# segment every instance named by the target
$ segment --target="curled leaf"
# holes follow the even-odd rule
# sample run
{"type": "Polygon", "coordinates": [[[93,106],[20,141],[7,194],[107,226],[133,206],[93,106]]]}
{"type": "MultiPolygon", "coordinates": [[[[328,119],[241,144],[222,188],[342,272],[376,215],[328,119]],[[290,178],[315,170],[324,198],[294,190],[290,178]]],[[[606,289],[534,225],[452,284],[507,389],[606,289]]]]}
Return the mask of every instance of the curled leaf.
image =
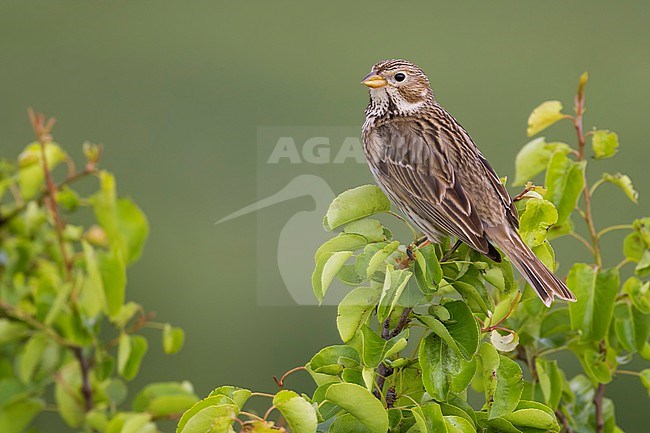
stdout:
{"type": "Polygon", "coordinates": [[[535,108],[529,116],[527,133],[529,137],[535,135],[553,124],[564,117],[564,115],[561,111],[563,107],[560,101],[554,100],[544,102],[535,108]]]}
{"type": "Polygon", "coordinates": [[[613,174],[607,173],[603,173],[603,181],[611,183],[621,188],[632,202],[637,203],[639,194],[635,189],[629,176],[619,173],[613,174]]]}
{"type": "Polygon", "coordinates": [[[510,352],[514,350],[519,343],[519,336],[514,332],[508,333],[505,335],[501,335],[497,330],[493,330],[490,336],[491,342],[498,351],[503,352],[510,352]]]}

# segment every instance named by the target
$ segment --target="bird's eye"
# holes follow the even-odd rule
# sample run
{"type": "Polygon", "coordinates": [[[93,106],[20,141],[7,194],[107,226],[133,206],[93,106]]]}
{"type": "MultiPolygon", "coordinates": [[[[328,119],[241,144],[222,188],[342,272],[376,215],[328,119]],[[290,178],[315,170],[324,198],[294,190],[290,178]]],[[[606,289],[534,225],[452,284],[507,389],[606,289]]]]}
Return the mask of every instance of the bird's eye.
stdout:
{"type": "Polygon", "coordinates": [[[400,72],[400,73],[395,74],[394,78],[397,82],[401,82],[405,80],[406,79],[406,75],[405,74],[400,72]]]}

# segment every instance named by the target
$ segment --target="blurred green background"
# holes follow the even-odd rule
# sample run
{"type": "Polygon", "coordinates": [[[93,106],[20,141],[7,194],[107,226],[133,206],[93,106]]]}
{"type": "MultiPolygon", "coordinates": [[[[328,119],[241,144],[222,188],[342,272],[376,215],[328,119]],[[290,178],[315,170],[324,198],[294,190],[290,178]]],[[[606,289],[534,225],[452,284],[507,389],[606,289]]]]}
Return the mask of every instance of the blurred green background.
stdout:
{"type": "MultiPolygon", "coordinates": [[[[13,158],[32,138],[25,113],[28,105],[59,119],[54,135],[72,154],[79,155],[82,141],[89,140],[106,145],[102,165],[116,173],[120,191],[133,197],[149,217],[152,232],[142,260],[129,273],[129,296],[157,314],[157,318],[183,327],[187,333],[186,348],[176,356],[164,356],[158,344],[152,344],[134,389],[149,381],[190,379],[201,396],[220,384],[235,384],[263,391],[275,389],[272,377],[306,361],[322,346],[338,342],[334,307],[260,306],[257,301],[256,215],[251,214],[220,226],[214,224],[219,218],[256,200],[257,126],[361,125],[368,94],[359,81],[377,60],[400,56],[415,61],[427,71],[438,99],[465,125],[499,174],[513,176],[516,151],[526,142],[525,125],[530,110],[545,99],[561,99],[569,109],[580,72],[589,71],[586,123],[618,132],[622,150],[616,159],[593,162],[591,170],[629,173],[642,197],[637,207],[605,185],[595,210],[600,227],[649,213],[650,181],[648,174],[648,102],[650,98],[650,3],[639,1],[434,1],[373,2],[195,1],[140,0],[136,1],[1,0],[0,9],[0,156],[13,158]]],[[[623,376],[607,388],[617,402],[617,421],[628,432],[648,431],[640,416],[649,401],[637,379],[623,376]]],[[[575,241],[562,239],[555,243],[564,273],[568,261],[588,259],[575,241]]],[[[280,221],[310,204],[300,198],[264,212],[263,218],[280,221]]],[[[606,238],[606,257],[617,258],[621,238],[614,234],[606,238]]],[[[341,189],[371,180],[366,168],[352,180],[338,179],[341,189]]],[[[298,374],[290,379],[292,388],[311,390],[311,380],[298,374]]],[[[570,128],[559,126],[544,135],[571,140],[570,128]]]]}

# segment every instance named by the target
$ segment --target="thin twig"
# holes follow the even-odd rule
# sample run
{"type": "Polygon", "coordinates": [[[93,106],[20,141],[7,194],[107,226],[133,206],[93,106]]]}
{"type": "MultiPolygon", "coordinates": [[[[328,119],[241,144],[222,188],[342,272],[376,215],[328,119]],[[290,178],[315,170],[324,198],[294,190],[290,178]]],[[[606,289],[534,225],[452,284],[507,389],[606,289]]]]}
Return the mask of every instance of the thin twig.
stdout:
{"type": "MultiPolygon", "coordinates": [[[[599,240],[593,219],[591,204],[591,195],[587,180],[586,170],[583,170],[583,194],[585,207],[583,216],[590,234],[592,250],[595,262],[598,267],[602,267],[602,258],[599,246],[599,240]]],[[[585,103],[584,86],[587,80],[582,78],[575,99],[575,109],[576,115],[572,117],[574,128],[576,132],[578,143],[578,153],[577,157],[579,161],[584,161],[584,151],[586,143],[586,137],[583,131],[584,101],[585,103]]]]}
{"type": "Polygon", "coordinates": [[[635,227],[631,224],[621,224],[619,225],[613,225],[606,228],[597,233],[597,237],[600,239],[603,235],[612,231],[619,230],[631,230],[635,227]]]}
{"type": "Polygon", "coordinates": [[[52,217],[55,230],[63,261],[67,281],[72,281],[72,263],[68,255],[63,235],[63,226],[59,216],[58,207],[56,202],[57,188],[47,161],[46,147],[52,140],[51,131],[55,123],[55,119],[51,118],[46,121],[44,115],[35,113],[30,107],[28,112],[32,127],[40,145],[42,165],[48,195],[45,202],[49,209],[52,217]]]}
{"type": "MultiPolygon", "coordinates": [[[[405,308],[396,326],[393,330],[390,330],[390,317],[386,318],[382,325],[381,335],[383,339],[388,340],[400,334],[410,321],[409,317],[412,310],[412,308],[405,308]]],[[[393,374],[394,369],[381,362],[377,368],[377,378],[375,386],[374,394],[378,399],[382,400],[383,394],[383,389],[386,378],[393,374]]]]}
{"type": "Polygon", "coordinates": [[[64,347],[71,349],[77,348],[78,345],[64,338],[51,328],[42,323],[27,313],[20,310],[0,300],[0,309],[6,315],[24,323],[33,329],[38,330],[43,332],[58,344],[64,347]]]}
{"type": "Polygon", "coordinates": [[[559,409],[555,411],[555,414],[558,419],[562,425],[563,431],[562,429],[562,433],[572,433],[572,430],[569,424],[568,417],[567,419],[566,415],[559,409]]]}
{"type": "Polygon", "coordinates": [[[298,371],[305,370],[306,370],[306,366],[299,366],[294,368],[293,368],[282,375],[282,376],[279,380],[276,376],[272,376],[277,385],[283,390],[284,382],[288,376],[298,371]]]}
{"type": "Polygon", "coordinates": [[[594,252],[593,248],[591,245],[584,237],[577,233],[573,231],[572,231],[568,233],[569,235],[570,236],[576,239],[582,243],[593,255],[594,252]]]}
{"type": "MultiPolygon", "coordinates": [[[[148,312],[140,311],[140,315],[134,324],[130,327],[123,331],[127,334],[134,334],[147,325],[148,322],[156,316],[156,312],[148,312]]],[[[119,343],[119,337],[115,337],[106,344],[105,349],[108,350],[118,345],[119,343]]]]}
{"type": "Polygon", "coordinates": [[[81,347],[74,347],[72,351],[80,366],[82,382],[81,388],[81,392],[84,399],[84,406],[86,412],[90,411],[93,407],[93,393],[89,378],[91,366],[90,360],[85,356],[81,347]]]}
{"type": "Polygon", "coordinates": [[[602,383],[600,383],[597,388],[593,401],[595,406],[596,416],[596,433],[602,433],[604,430],[603,407],[603,399],[605,391],[605,385],[602,383]]]}
{"type": "Polygon", "coordinates": [[[264,420],[267,420],[271,412],[276,409],[276,406],[274,405],[272,405],[265,413],[263,417],[264,420]]]}

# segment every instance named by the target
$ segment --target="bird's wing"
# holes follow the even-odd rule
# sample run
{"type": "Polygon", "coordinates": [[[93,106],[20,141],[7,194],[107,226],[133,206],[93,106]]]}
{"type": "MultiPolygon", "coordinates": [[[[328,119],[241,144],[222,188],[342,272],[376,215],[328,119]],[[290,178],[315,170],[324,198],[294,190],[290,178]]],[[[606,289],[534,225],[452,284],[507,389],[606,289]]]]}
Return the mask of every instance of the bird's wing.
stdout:
{"type": "Polygon", "coordinates": [[[518,213],[515,205],[507,190],[501,181],[501,180],[484,156],[478,150],[477,155],[485,171],[486,177],[490,184],[495,190],[505,209],[506,215],[510,223],[517,229],[519,228],[519,222],[518,213]]]}
{"type": "Polygon", "coordinates": [[[385,145],[381,147],[380,155],[375,155],[375,163],[394,194],[401,196],[401,203],[408,203],[409,211],[414,212],[420,219],[431,222],[438,227],[461,240],[480,252],[488,253],[491,248],[486,237],[483,224],[464,188],[461,184],[447,155],[444,143],[440,142],[434,130],[424,123],[409,118],[409,122],[395,121],[385,123],[377,128],[380,139],[385,145]]]}

